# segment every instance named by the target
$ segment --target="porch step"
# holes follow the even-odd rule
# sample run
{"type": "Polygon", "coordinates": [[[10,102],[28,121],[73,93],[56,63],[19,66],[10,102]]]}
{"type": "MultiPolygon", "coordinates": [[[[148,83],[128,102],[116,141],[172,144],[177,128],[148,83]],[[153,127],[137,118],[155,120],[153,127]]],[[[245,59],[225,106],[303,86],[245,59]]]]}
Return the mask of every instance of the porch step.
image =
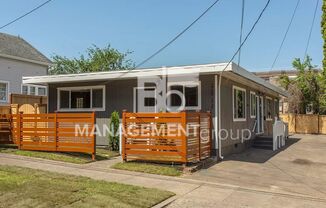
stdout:
{"type": "Polygon", "coordinates": [[[273,148],[273,138],[270,136],[257,136],[253,143],[252,147],[259,149],[265,149],[272,150],[273,148]]]}

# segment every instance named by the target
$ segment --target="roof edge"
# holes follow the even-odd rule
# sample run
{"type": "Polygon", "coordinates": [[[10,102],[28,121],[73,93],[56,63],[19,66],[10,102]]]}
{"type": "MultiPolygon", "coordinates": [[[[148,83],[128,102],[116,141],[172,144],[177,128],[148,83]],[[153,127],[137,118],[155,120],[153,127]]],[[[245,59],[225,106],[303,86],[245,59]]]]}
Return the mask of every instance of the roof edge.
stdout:
{"type": "Polygon", "coordinates": [[[51,62],[47,63],[47,62],[36,61],[36,60],[24,58],[16,56],[9,55],[5,54],[1,54],[0,52],[0,57],[16,60],[23,61],[23,62],[27,62],[41,65],[46,66],[53,66],[53,63],[51,62]]]}

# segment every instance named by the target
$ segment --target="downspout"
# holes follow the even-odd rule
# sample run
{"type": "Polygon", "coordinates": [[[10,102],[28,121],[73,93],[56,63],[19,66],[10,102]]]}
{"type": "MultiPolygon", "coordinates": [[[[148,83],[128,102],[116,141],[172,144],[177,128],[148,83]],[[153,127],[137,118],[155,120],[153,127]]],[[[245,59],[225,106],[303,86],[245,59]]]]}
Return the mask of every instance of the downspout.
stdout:
{"type": "Polygon", "coordinates": [[[221,125],[221,101],[220,103],[221,97],[221,78],[222,72],[219,77],[219,86],[217,86],[217,80],[218,82],[217,75],[215,75],[215,144],[219,144],[217,145],[218,149],[218,155],[219,159],[223,159],[224,158],[222,155],[222,148],[220,135],[221,125]],[[217,96],[217,90],[218,92],[219,96],[218,98],[217,96]],[[218,119],[217,117],[218,114],[218,119]]]}
{"type": "Polygon", "coordinates": [[[218,104],[219,109],[218,114],[219,122],[218,120],[219,138],[218,136],[219,144],[219,156],[222,161],[224,157],[222,155],[222,147],[220,134],[221,128],[221,87],[222,77],[223,71],[222,71],[219,76],[219,97],[218,101],[219,105],[218,104]]]}

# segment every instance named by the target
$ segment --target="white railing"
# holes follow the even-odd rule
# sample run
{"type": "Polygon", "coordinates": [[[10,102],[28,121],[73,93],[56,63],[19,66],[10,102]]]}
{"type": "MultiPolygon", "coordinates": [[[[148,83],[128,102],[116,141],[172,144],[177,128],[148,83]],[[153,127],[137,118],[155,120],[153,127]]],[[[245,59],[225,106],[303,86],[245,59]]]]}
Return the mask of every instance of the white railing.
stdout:
{"type": "Polygon", "coordinates": [[[288,125],[282,121],[277,119],[275,119],[275,123],[273,125],[273,151],[274,151],[284,146],[285,144],[285,140],[288,136],[288,125]]]}

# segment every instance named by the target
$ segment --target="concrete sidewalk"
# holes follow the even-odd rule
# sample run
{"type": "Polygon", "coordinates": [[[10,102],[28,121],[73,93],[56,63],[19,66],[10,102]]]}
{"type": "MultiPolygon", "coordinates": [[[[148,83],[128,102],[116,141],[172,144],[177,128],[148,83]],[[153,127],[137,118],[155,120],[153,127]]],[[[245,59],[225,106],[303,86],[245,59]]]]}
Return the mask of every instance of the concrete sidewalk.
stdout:
{"type": "Polygon", "coordinates": [[[24,167],[80,176],[84,176],[99,180],[104,180],[112,182],[116,182],[129,184],[146,187],[156,188],[171,191],[178,194],[159,206],[168,204],[169,207],[264,207],[296,207],[300,206],[309,207],[326,207],[326,198],[287,192],[282,192],[260,189],[255,189],[233,185],[203,181],[194,179],[189,179],[181,177],[172,177],[147,174],[110,169],[109,166],[115,162],[114,160],[102,161],[83,165],[60,162],[14,155],[6,154],[0,154],[0,165],[7,165],[24,167]]]}

